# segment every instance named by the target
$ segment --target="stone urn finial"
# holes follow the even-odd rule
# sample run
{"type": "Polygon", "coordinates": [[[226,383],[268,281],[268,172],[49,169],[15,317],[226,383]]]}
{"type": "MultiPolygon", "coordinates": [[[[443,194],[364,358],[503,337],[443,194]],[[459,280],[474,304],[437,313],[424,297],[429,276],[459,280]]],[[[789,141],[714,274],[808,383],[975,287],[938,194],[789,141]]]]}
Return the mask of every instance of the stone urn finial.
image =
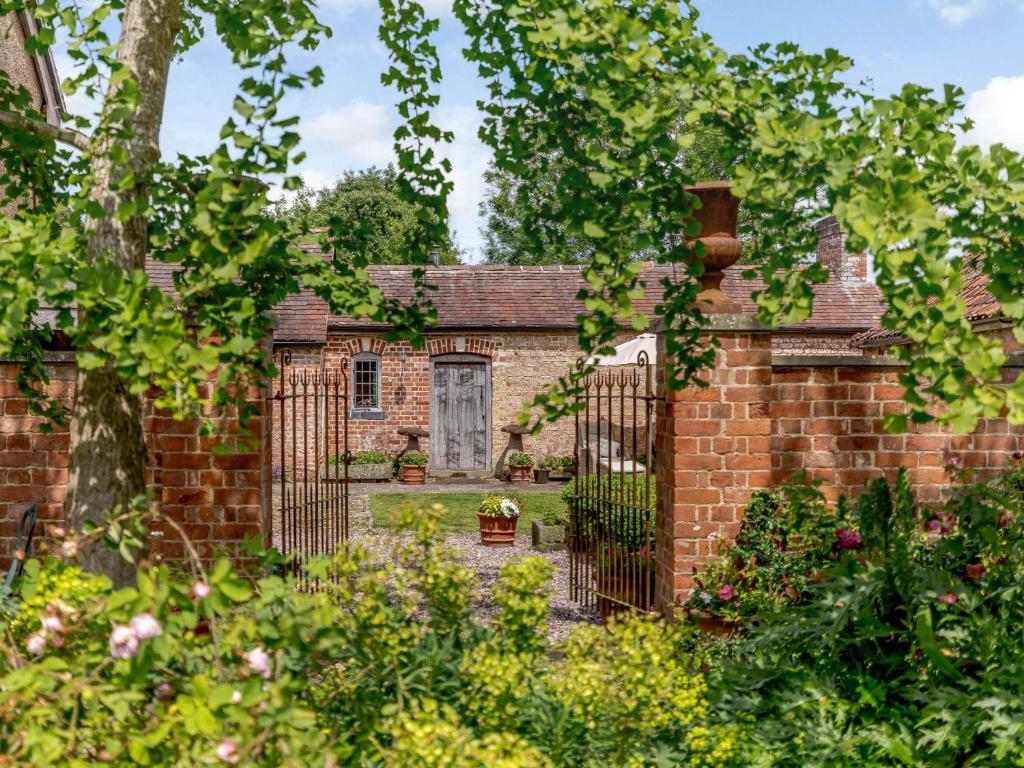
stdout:
{"type": "Polygon", "coordinates": [[[727,181],[706,181],[685,187],[686,191],[698,197],[702,206],[694,212],[694,217],[700,226],[700,235],[694,240],[687,241],[688,246],[695,247],[698,242],[704,244],[705,252],[701,258],[705,269],[700,279],[701,287],[697,300],[697,306],[706,313],[735,313],[740,311],[740,305],[721,290],[724,270],[736,263],[742,255],[742,243],[737,237],[739,201],[731,192],[731,183],[727,181]]]}

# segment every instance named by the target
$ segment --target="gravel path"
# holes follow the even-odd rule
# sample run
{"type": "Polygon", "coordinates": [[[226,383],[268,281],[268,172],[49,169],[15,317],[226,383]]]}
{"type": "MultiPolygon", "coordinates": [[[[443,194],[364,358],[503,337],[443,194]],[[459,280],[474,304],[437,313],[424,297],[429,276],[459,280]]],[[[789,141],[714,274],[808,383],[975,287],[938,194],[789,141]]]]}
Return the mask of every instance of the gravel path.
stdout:
{"type": "MultiPolygon", "coordinates": [[[[490,548],[480,544],[479,533],[445,533],[446,542],[458,552],[461,562],[476,571],[478,579],[477,604],[480,617],[489,618],[496,614],[497,607],[492,600],[492,588],[502,564],[513,558],[532,554],[546,559],[554,565],[555,571],[550,583],[552,592],[547,624],[549,638],[556,641],[564,638],[577,623],[599,621],[596,609],[582,607],[569,599],[569,557],[566,551],[544,553],[532,551],[529,532],[520,530],[517,534],[514,548],[490,548]]],[[[352,539],[357,542],[367,537],[384,535],[387,530],[371,527],[367,496],[352,495],[350,499],[350,528],[352,539]]]]}
{"type": "Polygon", "coordinates": [[[585,621],[597,622],[598,618],[595,609],[586,609],[569,599],[569,557],[566,551],[542,553],[531,550],[529,535],[517,534],[515,546],[510,548],[491,548],[480,545],[479,533],[453,533],[447,535],[447,542],[460,552],[461,560],[476,571],[479,580],[478,605],[481,617],[489,617],[494,615],[496,608],[491,598],[491,589],[502,564],[512,558],[532,554],[545,558],[555,566],[555,572],[550,583],[553,590],[548,618],[548,636],[553,640],[560,640],[578,623],[585,621]]]}
{"type": "MultiPolygon", "coordinates": [[[[532,551],[529,530],[520,530],[517,535],[514,548],[489,548],[480,544],[478,533],[445,533],[447,542],[458,552],[462,562],[476,571],[478,578],[477,604],[482,617],[489,618],[497,611],[490,594],[502,563],[512,558],[532,554],[546,559],[554,565],[555,571],[551,581],[551,606],[548,617],[548,635],[553,640],[560,640],[578,623],[585,621],[596,622],[598,617],[595,609],[582,607],[569,599],[569,557],[566,551],[543,553],[532,551]]],[[[370,517],[367,490],[374,492],[402,492],[402,488],[355,486],[350,486],[349,509],[349,527],[351,539],[357,542],[389,533],[386,529],[373,528],[370,517]]],[[[279,499],[275,493],[274,543],[280,547],[279,499]]],[[[459,490],[469,492],[481,492],[480,483],[463,486],[459,490]]],[[[437,491],[437,487],[426,485],[421,492],[437,491]]],[[[539,486],[549,493],[559,486],[539,486]]]]}

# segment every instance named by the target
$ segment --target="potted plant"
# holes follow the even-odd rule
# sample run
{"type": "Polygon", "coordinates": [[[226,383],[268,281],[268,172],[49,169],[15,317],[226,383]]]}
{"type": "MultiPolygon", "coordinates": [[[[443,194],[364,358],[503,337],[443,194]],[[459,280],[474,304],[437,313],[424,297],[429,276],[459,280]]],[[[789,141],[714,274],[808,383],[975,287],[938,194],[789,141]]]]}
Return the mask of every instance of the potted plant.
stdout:
{"type": "Polygon", "coordinates": [[[533,458],[530,455],[520,451],[509,454],[508,463],[510,471],[510,480],[516,484],[528,484],[530,480],[531,470],[534,464],[533,458]]]}
{"type": "Polygon", "coordinates": [[[478,513],[481,541],[484,546],[493,547],[513,547],[516,529],[520,513],[520,504],[518,499],[496,495],[488,495],[482,500],[478,513]]]}
{"type": "Polygon", "coordinates": [[[532,546],[534,550],[542,552],[558,551],[566,548],[566,521],[559,513],[553,510],[547,510],[540,519],[532,521],[532,546]]]}
{"type": "Polygon", "coordinates": [[[400,469],[400,481],[407,484],[424,484],[426,473],[426,465],[428,461],[427,454],[417,451],[411,451],[401,455],[398,460],[400,469]]]}
{"type": "Polygon", "coordinates": [[[539,484],[548,482],[549,478],[550,468],[547,462],[548,456],[533,470],[535,482],[539,484]]]}
{"type": "Polygon", "coordinates": [[[549,479],[554,480],[566,480],[571,479],[574,462],[573,456],[569,455],[556,456],[552,455],[545,458],[544,465],[549,471],[549,479]]]}
{"type": "MultiPolygon", "coordinates": [[[[393,465],[392,460],[384,451],[360,451],[350,457],[348,463],[348,480],[353,481],[367,481],[390,480],[393,475],[393,465]]],[[[322,467],[322,478],[326,480],[341,480],[345,475],[345,468],[344,454],[332,454],[322,467]]]]}

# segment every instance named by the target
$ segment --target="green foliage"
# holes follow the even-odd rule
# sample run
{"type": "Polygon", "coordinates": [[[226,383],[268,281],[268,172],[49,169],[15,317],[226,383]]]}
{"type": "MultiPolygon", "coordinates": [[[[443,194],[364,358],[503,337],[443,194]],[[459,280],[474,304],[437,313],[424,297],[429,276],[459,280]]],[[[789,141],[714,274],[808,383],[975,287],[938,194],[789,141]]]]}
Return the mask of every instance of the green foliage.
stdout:
{"type": "Polygon", "coordinates": [[[425,466],[428,462],[428,455],[425,453],[417,451],[410,451],[399,456],[398,461],[401,466],[425,466]]]}
{"type": "Polygon", "coordinates": [[[574,464],[574,458],[570,455],[550,455],[545,457],[541,465],[546,468],[555,472],[567,472],[571,471],[574,464]]]}
{"type": "Polygon", "coordinates": [[[516,451],[509,454],[507,461],[508,465],[512,467],[533,467],[534,463],[533,457],[526,453],[520,451],[516,451]]]}
{"type": "Polygon", "coordinates": [[[733,618],[744,616],[763,617],[809,598],[811,587],[840,547],[836,537],[837,521],[821,494],[811,485],[789,485],[775,491],[756,491],[745,510],[741,529],[734,542],[720,546],[717,558],[702,570],[686,606],[696,613],[733,618]]]}
{"type": "MultiPolygon", "coordinates": [[[[575,236],[561,223],[564,203],[558,191],[565,175],[571,172],[562,157],[555,155],[542,162],[532,158],[523,159],[528,166],[540,166],[528,173],[529,183],[508,170],[502,171],[491,165],[483,175],[488,188],[478,207],[485,221],[483,254],[488,263],[523,265],[562,264],[586,264],[593,255],[589,239],[575,236]]],[[[722,135],[720,131],[699,125],[691,129],[680,116],[680,128],[693,134],[684,141],[691,143],[682,151],[679,160],[695,180],[718,180],[728,178],[729,174],[723,160],[722,135]]],[[[756,259],[759,253],[755,222],[741,208],[741,230],[747,243],[746,257],[756,259]]],[[[637,246],[631,257],[639,261],[650,258],[652,253],[637,246]]]]}
{"type": "Polygon", "coordinates": [[[223,561],[207,574],[187,576],[162,567],[141,570],[136,587],[112,592],[108,583],[52,558],[32,566],[24,586],[29,594],[15,621],[0,617],[0,747],[6,760],[18,765],[291,766],[382,765],[456,768],[627,765],[727,766],[736,753],[742,728],[711,723],[707,685],[693,656],[683,650],[686,628],[637,617],[604,627],[581,625],[560,648],[545,637],[552,566],[536,556],[504,563],[492,592],[497,614],[485,621],[474,612],[476,579],[437,533],[444,509],[406,506],[395,517],[403,533],[384,546],[345,548],[335,560],[310,563],[310,575],[334,577],[319,594],[300,590],[294,579],[268,576],[245,582],[223,561]],[[30,645],[23,631],[45,634],[45,646],[30,645]]]}
{"type": "Polygon", "coordinates": [[[562,500],[571,505],[575,498],[581,509],[597,508],[599,500],[605,499],[621,502],[629,506],[654,511],[657,505],[657,490],[653,475],[649,478],[643,474],[616,473],[606,474],[578,475],[565,486],[561,493],[562,500]]]}
{"type": "Polygon", "coordinates": [[[567,520],[567,515],[565,509],[550,508],[544,511],[540,518],[541,523],[546,526],[551,526],[564,525],[567,520]]]}
{"type": "Polygon", "coordinates": [[[751,751],[760,766],[906,766],[1018,765],[1024,758],[1020,735],[1024,726],[1024,653],[1018,639],[1024,628],[1024,606],[1020,586],[1024,570],[1024,531],[1020,493],[1007,493],[1007,481],[959,487],[944,505],[933,510],[916,504],[905,472],[892,488],[879,478],[860,499],[840,512],[860,534],[862,543],[826,565],[827,580],[809,585],[809,598],[769,618],[752,632],[732,665],[727,665],[716,684],[723,719],[740,712],[752,718],[751,751]]]}
{"type": "MultiPolygon", "coordinates": [[[[382,464],[391,464],[392,460],[384,451],[362,451],[354,454],[351,463],[355,465],[382,464]]],[[[337,457],[333,456],[330,458],[334,459],[337,457]]]]}
{"type": "MultiPolygon", "coordinates": [[[[410,234],[418,230],[416,206],[400,196],[398,173],[391,165],[381,169],[374,167],[358,172],[348,171],[330,187],[315,191],[304,185],[296,191],[291,203],[275,205],[273,215],[300,229],[328,227],[335,219],[350,228],[365,227],[366,248],[372,264],[409,264],[406,248],[410,234]]],[[[458,264],[461,260],[461,253],[447,230],[444,240],[436,244],[443,264],[458,264]]]]}

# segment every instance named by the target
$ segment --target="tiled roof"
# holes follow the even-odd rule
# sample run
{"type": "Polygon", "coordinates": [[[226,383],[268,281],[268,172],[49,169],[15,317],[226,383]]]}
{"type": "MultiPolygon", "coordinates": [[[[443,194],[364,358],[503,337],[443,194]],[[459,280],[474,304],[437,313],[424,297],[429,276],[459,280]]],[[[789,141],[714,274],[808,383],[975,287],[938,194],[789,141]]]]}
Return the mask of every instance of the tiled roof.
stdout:
{"type": "MultiPolygon", "coordinates": [[[[963,261],[964,284],[959,294],[966,304],[965,318],[972,323],[995,319],[1001,314],[1001,306],[988,289],[990,278],[981,268],[982,259],[966,255],[963,261]]],[[[905,338],[897,331],[877,325],[869,330],[854,337],[851,342],[855,347],[875,347],[901,343],[905,338]]]]}
{"type": "MultiPolygon", "coordinates": [[[[275,320],[274,340],[278,341],[298,343],[322,343],[326,341],[327,322],[328,312],[326,303],[310,290],[304,290],[298,293],[290,295],[273,310],[272,314],[275,320]]],[[[169,264],[147,259],[146,270],[153,284],[170,293],[174,293],[173,275],[176,265],[169,264]]]]}
{"type": "MultiPolygon", "coordinates": [[[[438,313],[438,329],[503,329],[560,330],[576,328],[577,316],[583,308],[576,295],[584,285],[581,267],[566,265],[536,267],[462,265],[427,268],[427,282],[439,288],[429,296],[438,313]]],[[[876,324],[882,311],[876,285],[868,282],[842,282],[832,277],[828,283],[816,286],[814,314],[808,320],[785,329],[794,332],[820,332],[829,331],[855,333],[876,324]]],[[[372,279],[390,297],[409,300],[413,296],[412,266],[376,266],[369,269],[372,279]]],[[[727,270],[722,289],[738,302],[745,312],[753,313],[756,308],[750,294],[764,285],[759,281],[742,279],[743,267],[727,270]]],[[[648,287],[643,298],[637,304],[637,309],[650,318],[661,296],[659,278],[672,275],[672,266],[648,265],[643,278],[648,287]]],[[[328,320],[331,330],[363,330],[383,327],[346,316],[331,315],[328,320]]]]}
{"type": "MultiPolygon", "coordinates": [[[[583,307],[576,295],[584,285],[581,266],[566,265],[533,267],[476,265],[427,267],[427,282],[439,289],[429,295],[438,315],[438,330],[574,330],[583,307]]],[[[815,306],[811,319],[782,329],[791,332],[830,332],[855,334],[876,324],[882,311],[877,287],[871,282],[843,282],[833,277],[826,283],[815,287],[815,306]]],[[[276,341],[323,343],[329,329],[356,331],[382,329],[382,325],[351,317],[329,314],[325,303],[309,290],[289,296],[274,312],[277,324],[274,335],[276,341]]],[[[411,300],[413,293],[412,266],[370,266],[371,279],[391,298],[411,300]]],[[[753,313],[757,310],[750,294],[764,286],[759,280],[744,280],[742,266],[728,270],[721,288],[739,303],[744,312],[753,313]]],[[[647,265],[642,278],[648,288],[636,308],[650,319],[661,296],[660,278],[673,275],[673,266],[647,265]]],[[[173,292],[173,266],[150,260],[146,267],[155,285],[173,292]]]]}

